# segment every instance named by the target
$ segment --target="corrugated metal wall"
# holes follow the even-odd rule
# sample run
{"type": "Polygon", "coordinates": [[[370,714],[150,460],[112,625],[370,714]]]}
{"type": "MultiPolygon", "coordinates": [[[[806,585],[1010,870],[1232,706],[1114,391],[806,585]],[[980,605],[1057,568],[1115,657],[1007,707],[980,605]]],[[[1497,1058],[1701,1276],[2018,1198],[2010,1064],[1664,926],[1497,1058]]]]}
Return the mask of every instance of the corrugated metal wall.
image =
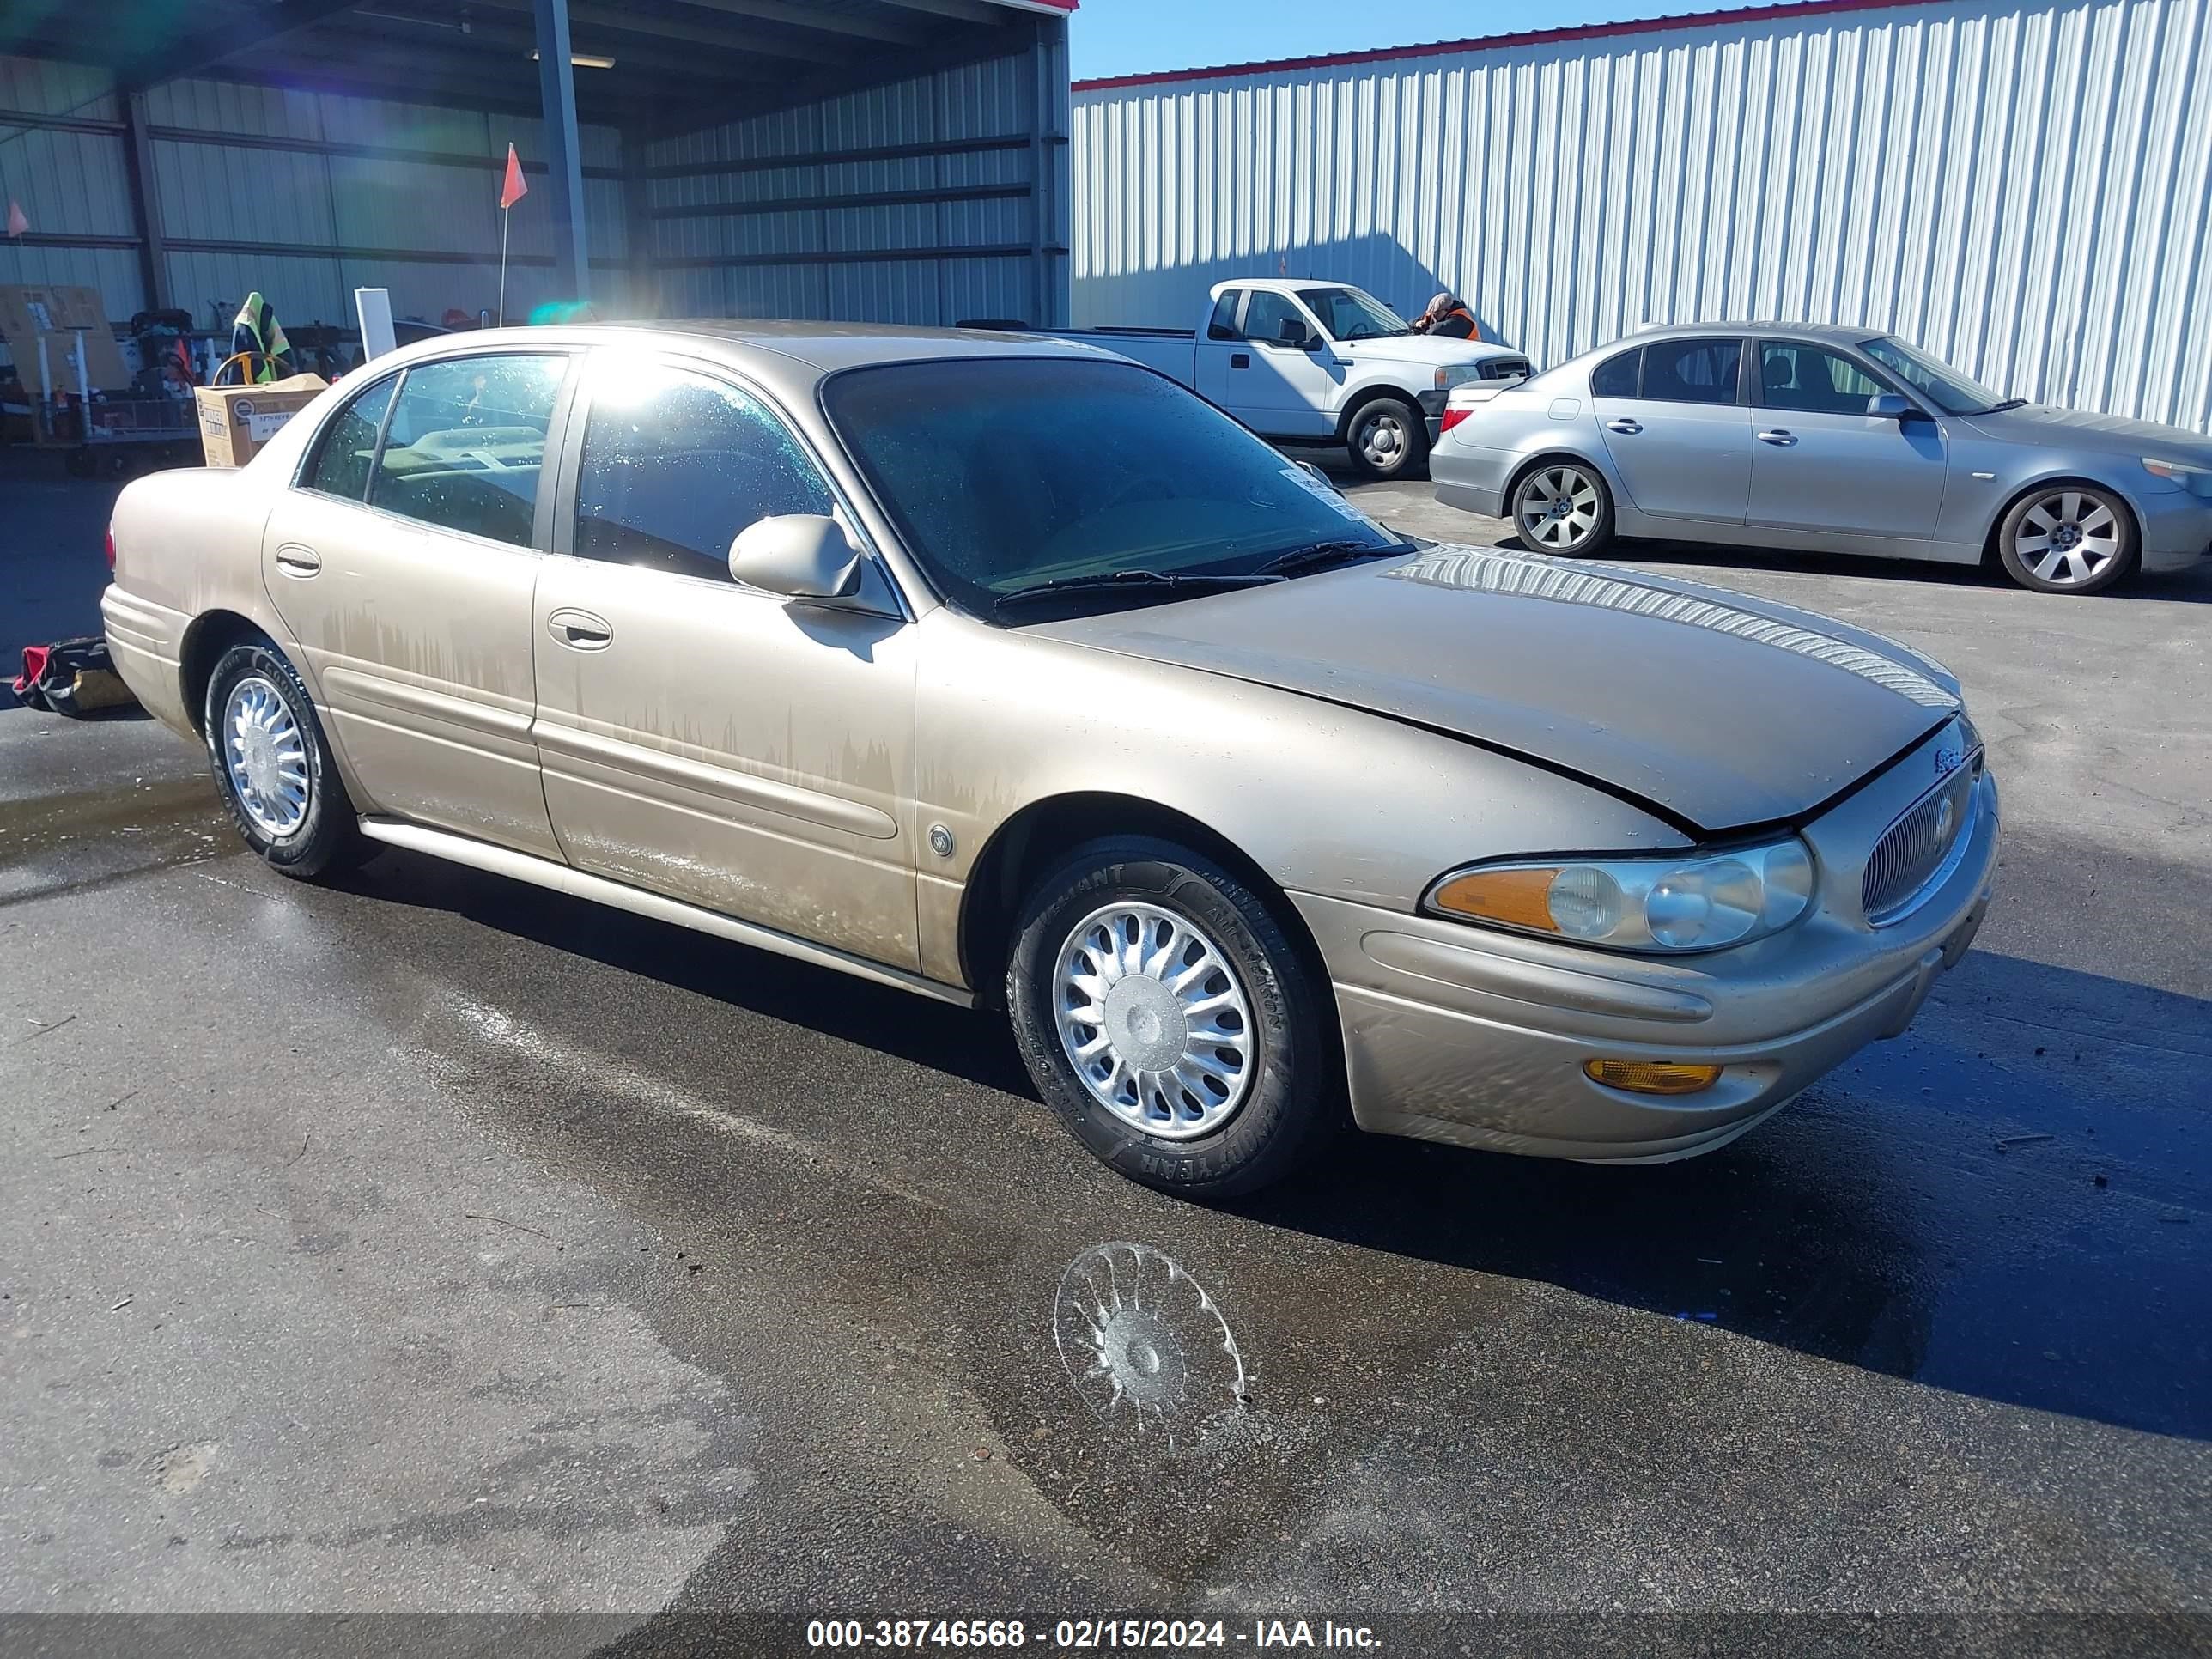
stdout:
{"type": "MultiPolygon", "coordinates": [[[[388,287],[396,315],[437,319],[450,306],[471,313],[497,302],[500,167],[511,139],[526,158],[542,155],[538,120],[206,80],[181,80],[149,89],[145,100],[171,302],[207,324],[214,308],[226,323],[246,293],[258,288],[286,324],[352,320],[355,287],[388,287]]],[[[119,247],[21,246],[0,239],[0,282],[86,283],[99,287],[115,320],[148,306],[120,131],[27,130],[0,123],[0,196],[21,200],[35,235],[121,241],[119,247]]],[[[0,58],[0,112],[64,116],[90,125],[120,123],[122,112],[100,72],[67,64],[0,58]]],[[[608,127],[580,128],[583,164],[608,176],[586,176],[587,225],[594,260],[621,261],[626,247],[618,134],[608,127]]],[[[542,173],[539,193],[514,209],[508,297],[510,316],[552,295],[550,265],[527,263],[551,252],[542,173]]],[[[618,288],[623,273],[610,266],[599,289],[618,288]]]]}
{"type": "Polygon", "coordinates": [[[2010,393],[2212,431],[2212,0],[2080,0],[2052,4],[1941,3],[1837,13],[1089,92],[1073,98],[1073,312],[1079,324],[1188,324],[1206,287],[1227,276],[1279,274],[1349,279],[1405,310],[1447,287],[1462,295],[1492,333],[1548,364],[1650,323],[1753,316],[1892,328],[2010,393]]]}
{"type": "Polygon", "coordinates": [[[659,311],[665,315],[805,317],[942,325],[971,318],[1022,319],[1042,325],[1063,320],[1066,311],[1067,86],[1064,29],[1048,28],[1043,49],[974,64],[653,144],[646,154],[659,311]]]}

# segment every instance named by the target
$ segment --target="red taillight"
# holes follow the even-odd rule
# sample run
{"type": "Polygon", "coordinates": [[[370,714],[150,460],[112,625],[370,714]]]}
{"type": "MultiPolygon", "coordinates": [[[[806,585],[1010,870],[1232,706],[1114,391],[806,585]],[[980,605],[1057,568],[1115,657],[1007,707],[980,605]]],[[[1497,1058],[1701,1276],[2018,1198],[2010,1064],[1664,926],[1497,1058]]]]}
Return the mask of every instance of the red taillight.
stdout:
{"type": "Polygon", "coordinates": [[[1472,412],[1471,409],[1464,407],[1454,407],[1448,404],[1442,414],[1439,429],[1440,433],[1448,432],[1468,417],[1472,412]]]}
{"type": "Polygon", "coordinates": [[[108,567],[112,573],[116,564],[116,543],[112,523],[106,534],[106,555],[108,567]]]}

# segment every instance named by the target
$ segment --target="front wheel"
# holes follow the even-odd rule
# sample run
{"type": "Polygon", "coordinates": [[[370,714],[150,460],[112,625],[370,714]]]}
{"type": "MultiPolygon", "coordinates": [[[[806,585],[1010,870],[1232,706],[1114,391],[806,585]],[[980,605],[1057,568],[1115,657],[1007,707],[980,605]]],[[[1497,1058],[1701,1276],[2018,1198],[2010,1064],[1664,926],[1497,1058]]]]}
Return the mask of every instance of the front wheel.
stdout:
{"type": "Polygon", "coordinates": [[[1541,463],[1519,479],[1512,495],[1510,513],[1518,538],[1530,550],[1575,556],[1597,552],[1613,538],[1613,510],[1607,485],[1594,468],[1577,461],[1557,460],[1541,463]]]}
{"type": "Polygon", "coordinates": [[[2118,583],[2135,565],[2138,550],[2136,529],[2125,506],[2110,493],[2087,485],[2069,483],[2031,493],[2014,505],[1998,530],[1998,550],[2006,569],[2018,584],[2036,592],[2085,595],[2103,591],[2118,583]]]}
{"type": "Polygon", "coordinates": [[[1094,1155],[1122,1175],[1164,1191],[1206,1199],[1247,1194],[1285,1178],[1322,1147],[1340,1120],[1342,1074],[1328,986],[1307,968],[1267,905],[1220,865],[1190,849],[1152,838],[1114,837],[1086,844],[1037,883],[1023,908],[1007,972],[1007,999],[1018,1044],[1038,1090],[1094,1155]]]}
{"type": "Polygon", "coordinates": [[[219,659],[210,681],[204,711],[204,731],[216,783],[234,824],[252,850],[283,873],[308,878],[349,861],[362,851],[357,821],[306,690],[293,665],[270,645],[257,642],[233,646],[219,659]]]}
{"type": "Polygon", "coordinates": [[[1395,398],[1379,398],[1363,406],[1354,416],[1346,435],[1352,468],[1364,478],[1377,481],[1395,480],[1417,475],[1428,456],[1427,430],[1425,418],[1413,404],[1395,398]]]}

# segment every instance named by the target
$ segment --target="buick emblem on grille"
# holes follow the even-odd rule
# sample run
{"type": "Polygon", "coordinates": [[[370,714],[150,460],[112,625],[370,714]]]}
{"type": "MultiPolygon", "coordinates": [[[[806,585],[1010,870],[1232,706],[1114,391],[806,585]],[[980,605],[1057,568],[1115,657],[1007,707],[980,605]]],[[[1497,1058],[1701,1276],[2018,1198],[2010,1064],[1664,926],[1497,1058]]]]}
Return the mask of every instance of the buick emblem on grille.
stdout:
{"type": "Polygon", "coordinates": [[[1954,800],[1947,795],[1939,804],[1935,828],[1936,842],[1948,846],[1954,823],[1956,811],[1954,800]]]}

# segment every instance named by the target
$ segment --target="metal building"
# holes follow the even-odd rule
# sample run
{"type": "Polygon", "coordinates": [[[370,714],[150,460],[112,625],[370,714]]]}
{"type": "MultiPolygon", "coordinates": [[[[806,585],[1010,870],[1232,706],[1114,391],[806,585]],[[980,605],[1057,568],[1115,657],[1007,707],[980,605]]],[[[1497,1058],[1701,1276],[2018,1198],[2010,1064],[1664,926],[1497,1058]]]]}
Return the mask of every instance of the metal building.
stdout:
{"type": "Polygon", "coordinates": [[[1188,324],[1206,287],[1231,275],[1346,278],[1406,311],[1446,288],[1464,297],[1485,329],[1547,364],[1653,322],[1749,318],[1845,323],[1898,331],[2008,393],[2212,431],[2212,0],[1832,0],[1692,17],[1078,83],[1073,103],[1073,313],[1079,325],[1188,324]]]}
{"type": "Polygon", "coordinates": [[[95,285],[112,320],[170,306],[209,325],[258,288],[287,325],[350,321],[356,286],[388,287],[398,314],[429,319],[495,306],[501,228],[496,198],[509,142],[522,157],[530,192],[514,210],[507,313],[517,319],[544,300],[590,298],[603,316],[775,314],[927,323],[984,315],[1055,323],[1065,319],[1068,0],[197,0],[190,6],[84,0],[0,11],[0,213],[19,203],[29,228],[0,239],[0,283],[95,285]]]}

